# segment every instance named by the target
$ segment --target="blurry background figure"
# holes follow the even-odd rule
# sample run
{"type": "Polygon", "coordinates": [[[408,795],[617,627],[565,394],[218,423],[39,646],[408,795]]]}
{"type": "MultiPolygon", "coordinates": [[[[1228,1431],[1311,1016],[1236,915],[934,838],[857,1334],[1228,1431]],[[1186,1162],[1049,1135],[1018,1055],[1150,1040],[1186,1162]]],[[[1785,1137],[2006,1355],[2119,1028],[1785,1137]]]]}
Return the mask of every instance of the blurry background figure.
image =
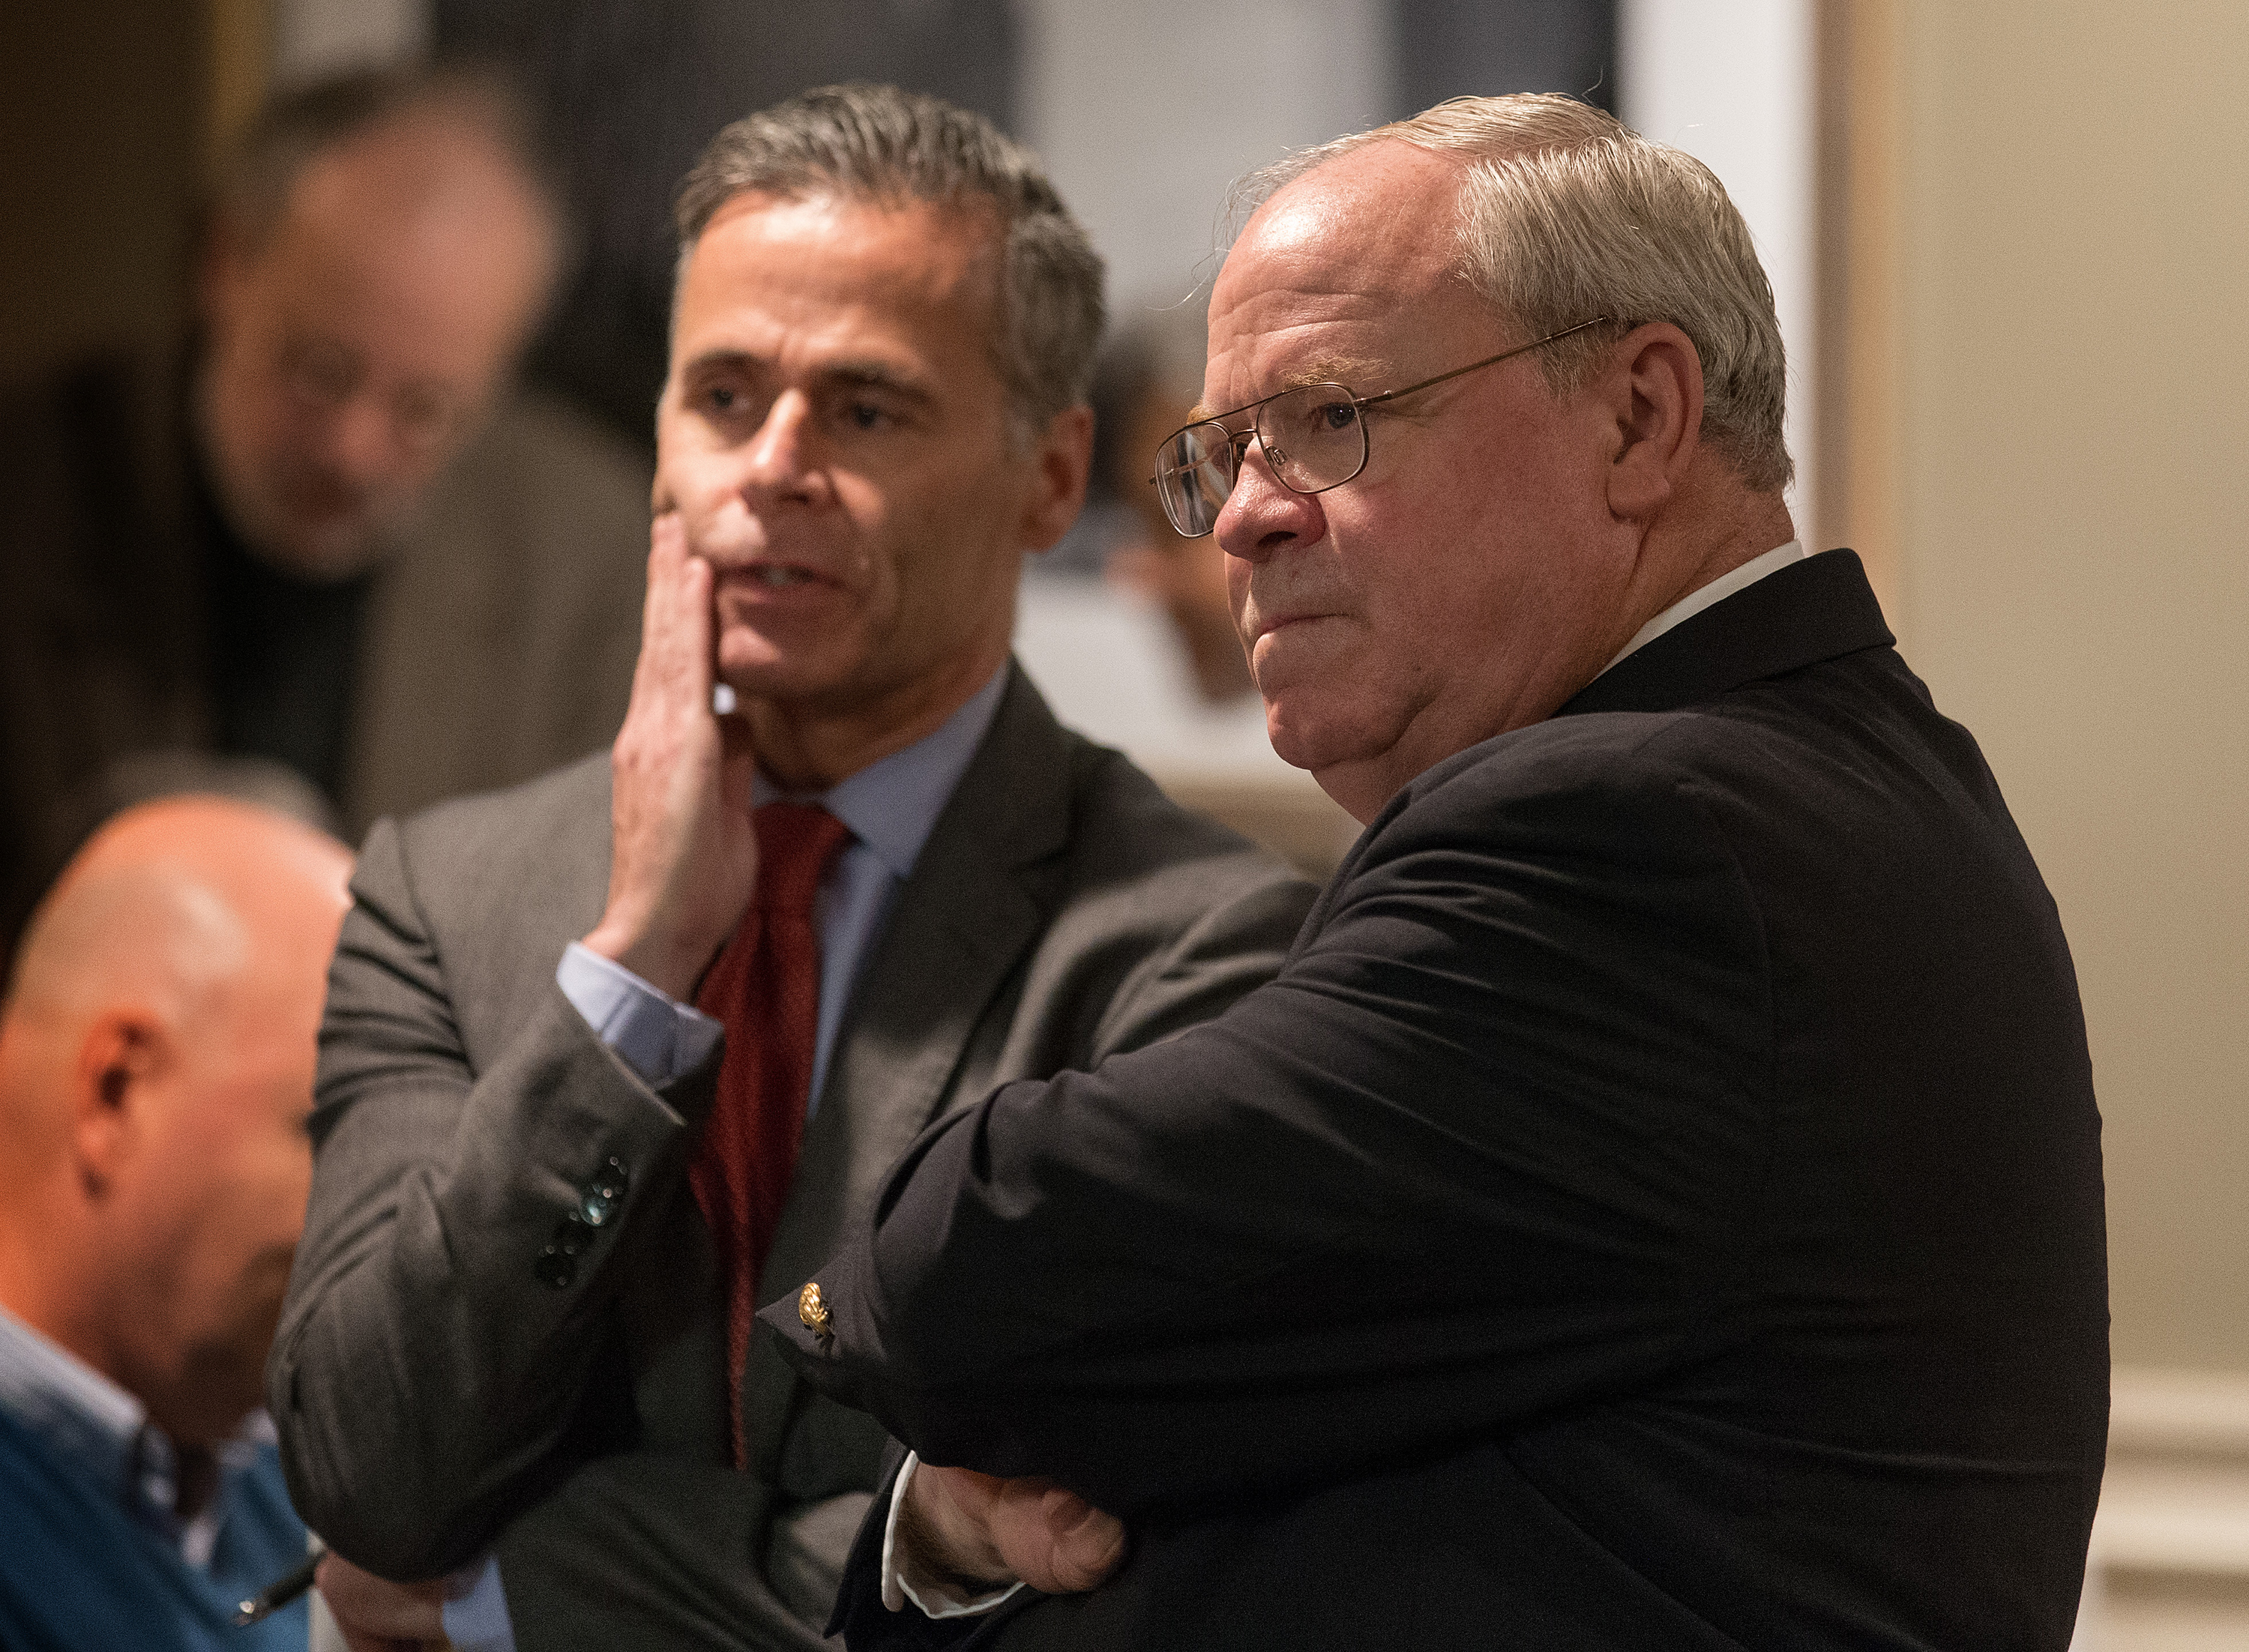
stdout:
{"type": "Polygon", "coordinates": [[[510,388],[512,363],[543,310],[563,256],[563,219],[524,117],[500,84],[478,72],[359,72],[292,93],[266,110],[224,169],[203,235],[194,286],[196,328],[182,350],[74,359],[0,404],[0,953],[73,841],[111,764],[152,750],[211,750],[284,765],[325,795],[347,837],[379,814],[526,777],[606,743],[621,718],[634,655],[646,529],[646,472],[631,449],[559,403],[510,388]]]}
{"type": "Polygon", "coordinates": [[[306,1201],[314,1035],[350,862],[340,844],[279,814],[229,799],[189,796],[145,805],[120,816],[92,838],[34,915],[0,1010],[0,1159],[10,1173],[0,1210],[0,1642],[16,1652],[85,1649],[303,1648],[308,1630],[302,1602],[252,1630],[230,1627],[235,1604],[299,1563],[307,1539],[288,1502],[260,1402],[262,1373],[306,1201]]]}
{"type": "Polygon", "coordinates": [[[1219,706],[1255,696],[1255,682],[1235,625],[1227,586],[1226,558],[1214,536],[1191,541],[1179,537],[1166,517],[1150,477],[1153,456],[1163,439],[1190,421],[1200,394],[1206,357],[1207,312],[1201,305],[1185,304],[1133,320],[1111,339],[1093,392],[1097,422],[1094,467],[1108,490],[1130,513],[1107,552],[1106,572],[1111,582],[1156,606],[1168,618],[1195,689],[1205,702],[1219,706]]]}

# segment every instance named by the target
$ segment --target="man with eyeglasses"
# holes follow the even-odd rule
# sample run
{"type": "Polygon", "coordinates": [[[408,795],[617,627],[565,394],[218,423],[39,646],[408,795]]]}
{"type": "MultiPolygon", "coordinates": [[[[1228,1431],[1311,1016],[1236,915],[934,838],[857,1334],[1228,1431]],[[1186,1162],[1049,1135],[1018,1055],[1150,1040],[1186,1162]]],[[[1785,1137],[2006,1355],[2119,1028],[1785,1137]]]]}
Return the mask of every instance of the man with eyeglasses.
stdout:
{"type": "Polygon", "coordinates": [[[838,1621],[850,1646],[1140,1649],[2066,1647],[2103,1460],[2107,1352],[2099,1128],[2072,968],[2053,905],[1976,748],[1902,664],[1852,553],[1803,554],[1784,507],[1783,360],[1771,295],[1740,218],[1706,168],[1566,99],[1460,99],[1276,168],[1214,289],[1204,415],[1162,444],[1154,478],[1180,530],[1217,534],[1276,745],[1367,824],[1276,978],[1213,1024],[1086,1073],[1008,1086],[919,1140],[837,1256],[766,1316],[814,1384],[881,1417],[907,1448],[843,1584],[838,1621]]]}
{"type": "Polygon", "coordinates": [[[407,67],[352,72],[285,92],[261,112],[223,168],[197,251],[194,335],[179,352],[94,354],[0,401],[0,956],[78,840],[155,764],[217,752],[324,799],[345,833],[447,795],[519,781],[602,745],[622,720],[632,668],[645,540],[647,469],[628,444],[558,400],[513,383],[513,362],[543,309],[565,246],[561,204],[521,111],[499,82],[464,69],[407,67]]]}

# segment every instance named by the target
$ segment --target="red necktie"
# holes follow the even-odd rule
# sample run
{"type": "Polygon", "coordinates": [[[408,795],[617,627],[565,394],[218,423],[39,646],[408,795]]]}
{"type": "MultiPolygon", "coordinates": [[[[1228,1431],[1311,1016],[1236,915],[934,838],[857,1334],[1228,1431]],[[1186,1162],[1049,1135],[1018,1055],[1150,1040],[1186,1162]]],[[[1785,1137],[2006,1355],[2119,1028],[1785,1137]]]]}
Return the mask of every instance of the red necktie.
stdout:
{"type": "Polygon", "coordinates": [[[739,1410],[739,1391],[760,1273],[786,1200],[801,1142],[815,1052],[819,991],[819,945],[813,921],[815,895],[829,864],[849,833],[840,820],[818,806],[773,802],[754,811],[759,862],[753,901],[701,985],[696,1006],[724,1023],[726,1044],[714,1103],[690,1171],[691,1185],[715,1240],[727,1306],[728,1418],[735,1466],[746,1466],[739,1410]]]}

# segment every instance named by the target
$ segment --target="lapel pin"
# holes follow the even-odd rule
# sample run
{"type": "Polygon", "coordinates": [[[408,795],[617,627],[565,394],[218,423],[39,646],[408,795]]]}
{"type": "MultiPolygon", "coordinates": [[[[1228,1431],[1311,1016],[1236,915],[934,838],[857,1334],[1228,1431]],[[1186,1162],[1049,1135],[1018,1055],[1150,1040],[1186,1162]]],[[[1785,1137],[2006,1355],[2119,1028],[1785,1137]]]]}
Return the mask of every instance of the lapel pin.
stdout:
{"type": "Polygon", "coordinates": [[[800,1292],[798,1308],[801,1321],[823,1345],[832,1339],[831,1313],[823,1301],[820,1285],[815,1282],[807,1282],[800,1292]]]}

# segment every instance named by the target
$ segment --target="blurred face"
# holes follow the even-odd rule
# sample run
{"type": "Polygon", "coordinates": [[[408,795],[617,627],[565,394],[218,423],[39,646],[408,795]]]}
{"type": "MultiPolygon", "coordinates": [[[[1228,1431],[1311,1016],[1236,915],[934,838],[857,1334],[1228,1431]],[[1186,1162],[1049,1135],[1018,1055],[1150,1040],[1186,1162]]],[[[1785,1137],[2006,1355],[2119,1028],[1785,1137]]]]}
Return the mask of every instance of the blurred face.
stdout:
{"type": "Polygon", "coordinates": [[[529,325],[547,281],[547,233],[524,187],[479,139],[435,121],[409,121],[378,130],[306,166],[285,212],[259,246],[221,233],[208,260],[201,296],[206,347],[199,390],[201,427],[215,489],[234,529],[269,561],[312,577],[339,577],[364,566],[379,551],[380,531],[412,505],[470,434],[529,325]]]}
{"type": "Polygon", "coordinates": [[[140,1110],[146,1133],[120,1182],[117,1224],[120,1381],[145,1399],[160,1424],[179,1439],[208,1441],[225,1438],[261,1401],[263,1375],[309,1192],[312,1155],[306,1125],[310,1113],[323,976],[317,964],[292,971],[290,981],[244,982],[223,1008],[175,1041],[140,1110]]]}
{"type": "MultiPolygon", "coordinates": [[[[1603,462],[1618,446],[1613,420],[1592,397],[1552,397],[1533,353],[1369,411],[1369,460],[1360,476],[1332,491],[1303,497],[1280,486],[1254,445],[1217,526],[1237,626],[1249,653],[1276,749],[1364,820],[1420,771],[1485,737],[1544,718],[1595,673],[1638,541],[1607,510],[1603,462]]],[[[1262,208],[1229,257],[1214,291],[1205,408],[1221,413],[1296,384],[1334,379],[1363,396],[1413,382],[1523,341],[1454,277],[1455,167],[1403,143],[1381,143],[1351,154],[1297,181],[1262,208]]]]}
{"type": "Polygon", "coordinates": [[[1083,429],[1066,415],[1028,445],[1015,440],[989,343],[997,316],[996,248],[983,219],[917,203],[898,208],[743,195],[716,214],[695,245],[676,297],[672,370],[659,408],[657,507],[680,512],[691,551],[714,568],[719,675],[748,700],[796,711],[907,723],[922,709],[972,693],[1007,656],[1021,552],[1051,545],[1075,513],[1083,482],[1083,429]]]}
{"type": "Polygon", "coordinates": [[[1255,688],[1235,627],[1228,591],[1228,559],[1214,538],[1184,539],[1171,527],[1155,488],[1148,483],[1149,457],[1169,435],[1191,420],[1193,407],[1185,398],[1152,388],[1132,403],[1118,450],[1117,475],[1110,479],[1118,495],[1132,508],[1140,529],[1132,543],[1112,553],[1108,570],[1111,577],[1162,607],[1170,620],[1188,660],[1199,693],[1214,703],[1244,696],[1255,688]]]}

